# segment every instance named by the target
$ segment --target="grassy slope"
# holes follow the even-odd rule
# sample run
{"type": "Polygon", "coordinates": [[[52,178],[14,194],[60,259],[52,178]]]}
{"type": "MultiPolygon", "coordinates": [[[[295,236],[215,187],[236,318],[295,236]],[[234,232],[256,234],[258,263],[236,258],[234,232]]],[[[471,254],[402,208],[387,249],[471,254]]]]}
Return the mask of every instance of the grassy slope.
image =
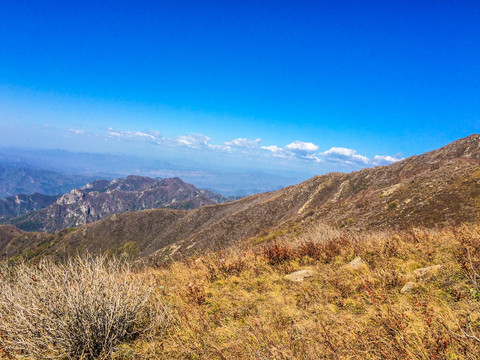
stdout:
{"type": "Polygon", "coordinates": [[[173,321],[166,331],[154,337],[141,337],[132,343],[124,344],[117,354],[117,358],[166,359],[306,359],[331,358],[372,359],[474,359],[480,356],[480,343],[454,335],[459,332],[457,321],[464,325],[466,313],[470,315],[474,332],[480,333],[478,294],[467,277],[472,269],[467,254],[468,248],[475,268],[480,265],[480,225],[438,230],[414,230],[402,232],[365,233],[354,236],[338,231],[334,232],[316,229],[288,241],[289,246],[280,246],[276,250],[286,254],[286,261],[276,262],[262,250],[240,250],[218,253],[182,262],[176,262],[163,269],[147,270],[156,277],[157,289],[172,307],[173,321]],[[314,269],[315,275],[302,282],[291,282],[283,278],[286,273],[305,268],[314,269]],[[443,265],[438,274],[421,280],[416,279],[413,273],[415,269],[436,264],[443,265]],[[353,270],[348,264],[357,255],[366,261],[369,267],[353,270]],[[417,281],[421,287],[410,293],[401,294],[400,290],[407,281],[417,281]],[[305,248],[300,245],[310,241],[326,241],[327,245],[305,248]]]}

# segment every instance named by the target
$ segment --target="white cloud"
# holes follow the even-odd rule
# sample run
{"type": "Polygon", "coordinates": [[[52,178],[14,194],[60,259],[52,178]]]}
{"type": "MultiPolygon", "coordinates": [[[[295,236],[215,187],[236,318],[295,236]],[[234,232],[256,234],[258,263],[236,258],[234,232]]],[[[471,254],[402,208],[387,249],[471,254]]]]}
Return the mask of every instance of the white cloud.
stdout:
{"type": "Polygon", "coordinates": [[[149,141],[153,142],[158,143],[162,141],[161,133],[155,130],[146,132],[134,131],[124,131],[116,130],[110,127],[108,127],[106,135],[108,137],[112,137],[127,140],[134,141],[138,140],[145,141],[149,141]]]}
{"type": "Polygon", "coordinates": [[[97,137],[99,136],[98,133],[91,132],[83,129],[75,129],[71,128],[67,131],[71,134],[77,135],[77,136],[86,138],[91,137],[97,137]]]}
{"type": "Polygon", "coordinates": [[[156,145],[185,146],[192,149],[209,149],[226,151],[230,152],[231,147],[227,145],[222,145],[210,144],[210,138],[206,135],[195,133],[190,133],[185,135],[181,135],[171,138],[163,137],[159,131],[151,130],[143,132],[139,131],[124,131],[114,129],[109,126],[105,135],[108,138],[115,138],[128,141],[149,142],[156,145]]]}
{"type": "Polygon", "coordinates": [[[363,164],[367,165],[370,164],[370,160],[365,156],[358,154],[356,150],[346,148],[338,147],[334,147],[326,151],[318,154],[318,155],[325,158],[327,160],[337,162],[344,162],[348,164],[363,164]]]}
{"type": "Polygon", "coordinates": [[[228,152],[231,152],[232,148],[230,146],[226,145],[225,145],[207,144],[208,148],[216,150],[220,150],[228,152]]]}
{"type": "Polygon", "coordinates": [[[123,135],[119,132],[115,131],[108,131],[107,134],[108,136],[115,137],[120,137],[123,135]]]}
{"type": "Polygon", "coordinates": [[[290,157],[289,154],[290,153],[286,151],[282,148],[273,145],[271,146],[262,146],[261,149],[271,152],[273,156],[285,158],[290,157]]]}
{"type": "Polygon", "coordinates": [[[399,161],[403,160],[403,157],[397,155],[393,157],[388,155],[375,155],[373,159],[372,160],[372,164],[377,165],[386,165],[399,161]]]}
{"type": "Polygon", "coordinates": [[[247,148],[255,148],[258,146],[261,141],[262,140],[258,138],[254,140],[249,140],[245,138],[238,138],[232,140],[228,142],[226,142],[223,144],[230,147],[247,148]]]}
{"type": "Polygon", "coordinates": [[[284,149],[296,154],[304,156],[307,156],[312,154],[320,148],[316,145],[310,142],[304,142],[297,140],[285,146],[284,149]]]}
{"type": "MultiPolygon", "coordinates": [[[[333,147],[328,150],[322,152],[318,152],[319,146],[311,142],[306,142],[298,140],[292,142],[282,147],[276,145],[264,146],[260,146],[261,139],[236,138],[221,144],[215,144],[211,143],[211,138],[206,135],[197,133],[191,133],[170,138],[162,137],[161,133],[155,130],[145,131],[123,131],[114,129],[109,127],[104,135],[108,138],[116,138],[122,140],[135,142],[148,142],[154,145],[162,145],[187,147],[191,149],[202,150],[212,150],[233,153],[255,154],[259,156],[271,156],[292,161],[321,162],[328,162],[355,169],[360,167],[386,165],[404,159],[399,155],[392,156],[388,155],[375,155],[372,159],[360,154],[356,150],[342,147],[333,147]],[[257,149],[263,150],[263,152],[258,153],[257,149]]],[[[87,136],[91,133],[81,129],[68,129],[72,133],[80,136],[87,136]]],[[[102,134],[92,134],[98,136],[102,134]]]]}
{"type": "Polygon", "coordinates": [[[160,138],[162,135],[160,131],[154,130],[149,130],[148,132],[149,134],[154,136],[158,138],[160,138]]]}
{"type": "Polygon", "coordinates": [[[85,130],[79,129],[69,129],[69,131],[75,134],[79,135],[83,135],[85,134],[85,130]]]}
{"type": "Polygon", "coordinates": [[[200,148],[204,147],[208,147],[208,143],[210,139],[208,136],[201,134],[192,133],[185,135],[181,136],[177,136],[176,140],[178,144],[197,149],[200,148]]]}
{"type": "Polygon", "coordinates": [[[156,140],[157,138],[157,137],[151,134],[142,132],[133,132],[132,131],[131,136],[141,138],[153,140],[156,140]]]}
{"type": "Polygon", "coordinates": [[[365,165],[369,166],[386,165],[404,159],[398,155],[394,156],[384,155],[376,155],[371,159],[367,157],[357,153],[357,151],[352,149],[338,147],[334,147],[329,150],[319,153],[318,156],[328,161],[343,163],[349,165],[365,165]]]}
{"type": "Polygon", "coordinates": [[[278,147],[274,145],[270,146],[262,146],[261,149],[267,150],[275,153],[276,152],[284,151],[283,150],[283,149],[278,147]]]}
{"type": "Polygon", "coordinates": [[[285,158],[297,159],[312,160],[318,162],[322,161],[316,156],[315,151],[318,150],[318,146],[312,143],[308,142],[304,142],[297,140],[282,148],[275,145],[269,146],[262,146],[261,149],[271,152],[273,156],[285,158]]]}

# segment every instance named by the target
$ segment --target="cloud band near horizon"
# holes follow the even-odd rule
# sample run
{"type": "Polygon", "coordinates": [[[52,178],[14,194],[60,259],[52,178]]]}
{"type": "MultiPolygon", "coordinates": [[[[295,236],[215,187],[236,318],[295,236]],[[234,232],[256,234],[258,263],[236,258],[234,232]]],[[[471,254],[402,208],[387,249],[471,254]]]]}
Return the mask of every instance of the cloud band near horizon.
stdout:
{"type": "Polygon", "coordinates": [[[327,150],[319,151],[320,147],[314,143],[297,140],[283,146],[273,145],[261,145],[262,139],[237,138],[218,144],[211,143],[211,138],[204,134],[192,133],[170,137],[165,137],[157,130],[141,131],[132,131],[118,130],[110,127],[101,133],[95,133],[80,129],[69,129],[69,133],[75,136],[86,136],[112,140],[147,143],[158,146],[181,147],[201,151],[218,151],[224,153],[253,153],[268,157],[294,161],[321,163],[333,163],[343,166],[366,167],[370,166],[387,165],[404,159],[399,155],[376,155],[370,158],[358,153],[356,150],[342,147],[333,147],[327,150]]]}

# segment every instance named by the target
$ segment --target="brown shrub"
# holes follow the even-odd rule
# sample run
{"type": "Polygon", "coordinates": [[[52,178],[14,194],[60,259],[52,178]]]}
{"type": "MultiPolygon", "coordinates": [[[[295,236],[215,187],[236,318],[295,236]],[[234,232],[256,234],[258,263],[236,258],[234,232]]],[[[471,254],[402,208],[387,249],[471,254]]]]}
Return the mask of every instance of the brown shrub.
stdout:
{"type": "Polygon", "coordinates": [[[211,255],[205,262],[205,266],[207,267],[207,276],[206,276],[209,281],[214,281],[220,277],[227,277],[233,275],[238,275],[247,268],[247,263],[242,257],[236,256],[229,254],[225,254],[221,252],[215,255],[211,255]]]}
{"type": "Polygon", "coordinates": [[[275,265],[291,259],[295,256],[295,252],[288,246],[277,243],[274,243],[263,249],[263,255],[271,265],[275,265]]]}
{"type": "Polygon", "coordinates": [[[186,295],[190,302],[194,303],[198,305],[202,305],[205,303],[206,299],[206,295],[205,290],[203,285],[196,283],[192,282],[187,285],[187,290],[186,295]]]}
{"type": "Polygon", "coordinates": [[[308,241],[303,243],[302,243],[297,247],[296,252],[297,256],[300,258],[308,256],[309,257],[315,260],[317,260],[321,259],[322,255],[322,250],[319,244],[312,241],[308,241]]]}
{"type": "Polygon", "coordinates": [[[332,261],[336,256],[340,255],[341,251],[341,245],[339,241],[337,240],[331,240],[323,244],[319,244],[320,250],[322,252],[324,256],[324,260],[328,263],[332,261]]]}

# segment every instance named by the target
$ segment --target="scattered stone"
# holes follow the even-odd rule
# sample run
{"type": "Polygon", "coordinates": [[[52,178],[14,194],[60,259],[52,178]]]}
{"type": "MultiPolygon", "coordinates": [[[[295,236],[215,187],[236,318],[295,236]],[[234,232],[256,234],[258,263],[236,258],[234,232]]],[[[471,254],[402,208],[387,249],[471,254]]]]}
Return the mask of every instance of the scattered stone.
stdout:
{"type": "Polygon", "coordinates": [[[437,274],[438,270],[443,266],[439,265],[435,265],[433,266],[432,266],[421,268],[414,270],[414,274],[417,278],[422,279],[428,276],[432,276],[437,274]]]}
{"type": "Polygon", "coordinates": [[[307,269],[305,270],[300,270],[289,274],[285,276],[285,279],[292,281],[300,282],[304,280],[304,279],[308,277],[312,277],[314,273],[313,270],[307,269]]]}
{"type": "Polygon", "coordinates": [[[413,291],[419,288],[420,286],[419,284],[415,282],[409,281],[404,285],[400,291],[402,293],[412,292],[413,291]]]}
{"type": "Polygon", "coordinates": [[[352,268],[356,270],[362,267],[368,267],[368,265],[358,256],[352,260],[349,264],[352,268]]]}

